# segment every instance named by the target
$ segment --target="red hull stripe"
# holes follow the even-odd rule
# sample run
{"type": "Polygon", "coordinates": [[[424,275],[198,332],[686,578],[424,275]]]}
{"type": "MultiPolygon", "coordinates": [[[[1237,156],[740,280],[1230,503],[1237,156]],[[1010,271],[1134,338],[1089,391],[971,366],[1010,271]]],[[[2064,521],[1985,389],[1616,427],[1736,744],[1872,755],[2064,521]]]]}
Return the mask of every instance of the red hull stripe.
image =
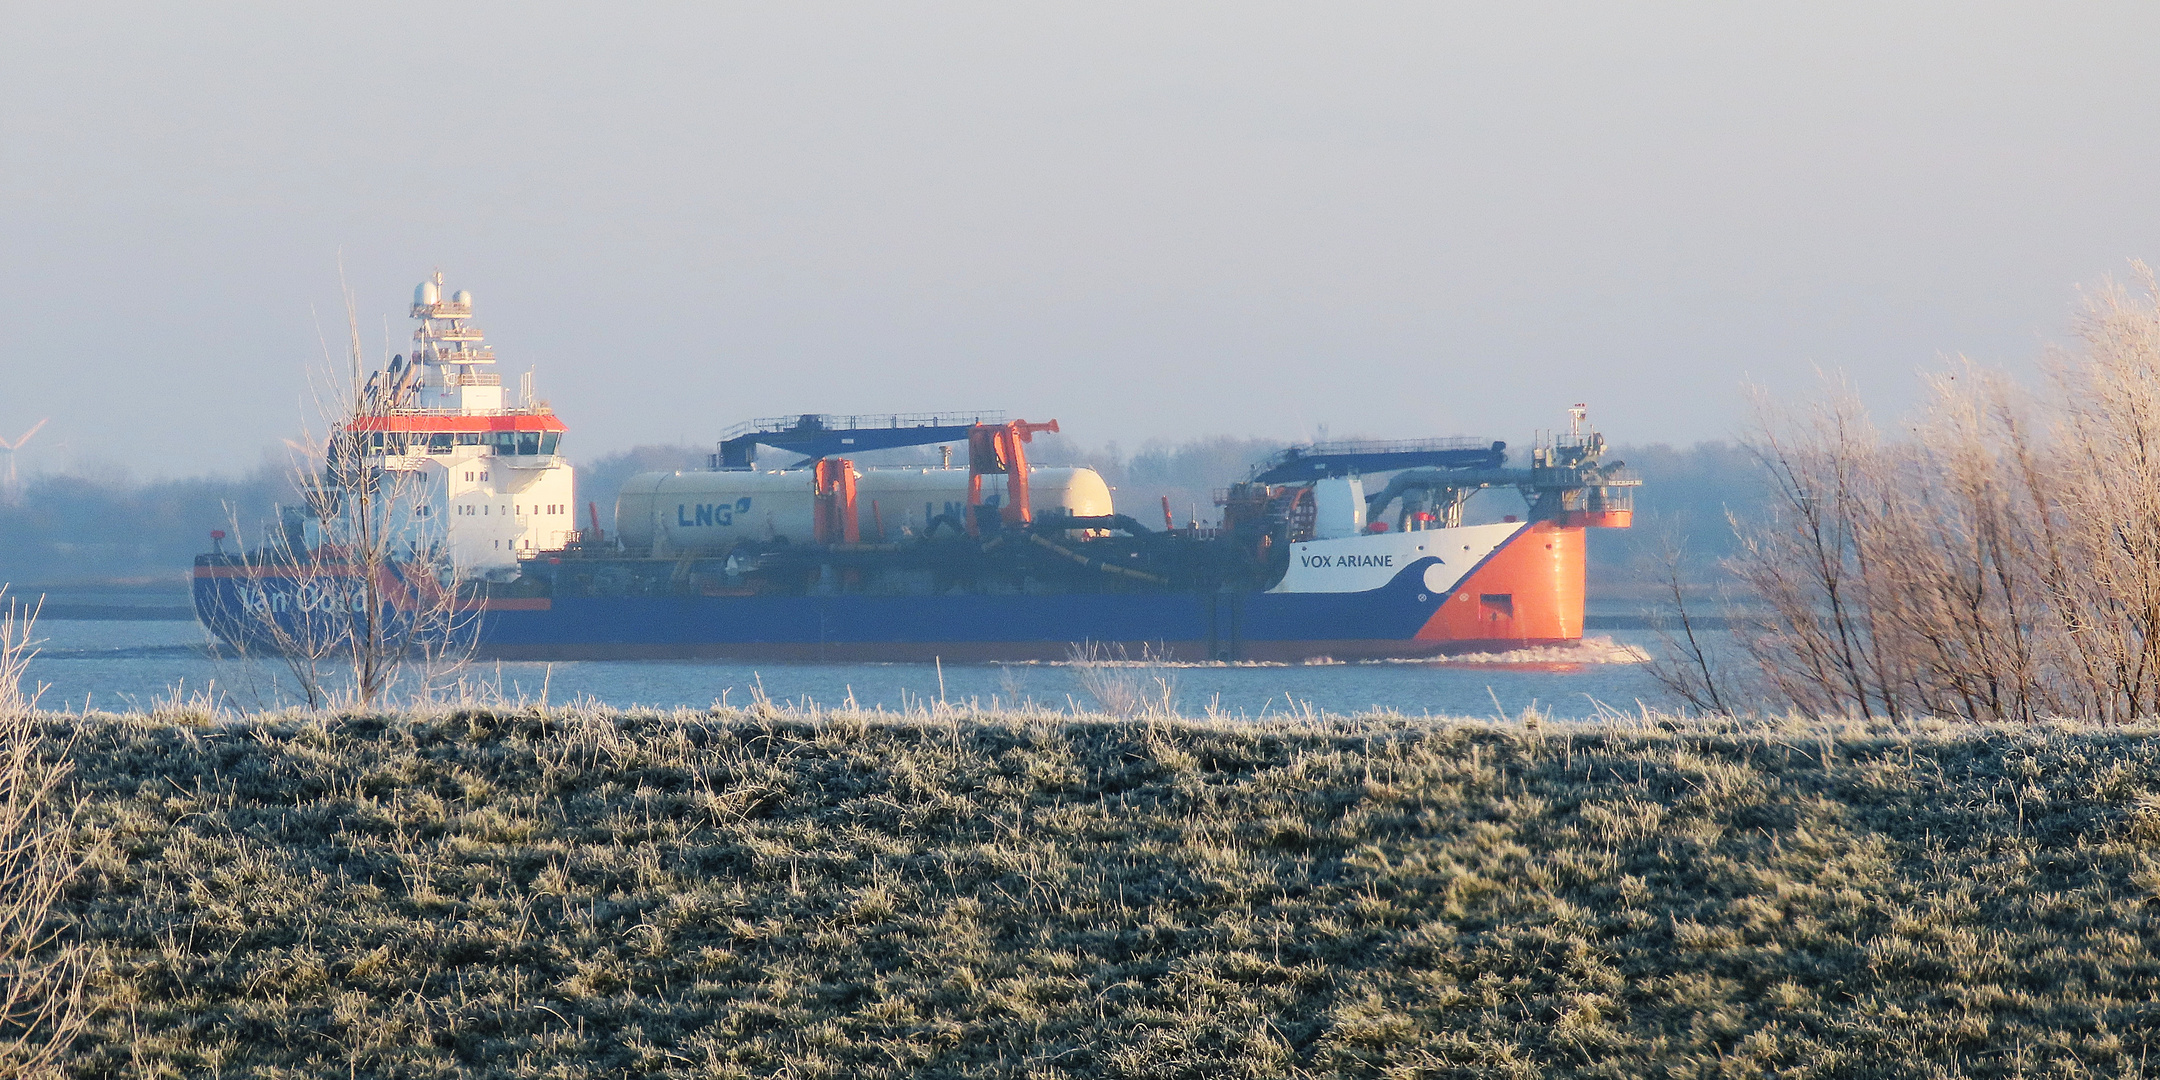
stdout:
{"type": "MultiPolygon", "coordinates": [[[[296,576],[292,567],[226,566],[198,566],[193,569],[193,575],[198,578],[288,578],[296,576]]],[[[346,564],[322,562],[311,564],[312,577],[343,577],[352,575],[354,568],[346,564]]]]}
{"type": "MultiPolygon", "coordinates": [[[[489,598],[478,601],[460,600],[455,607],[461,612],[484,611],[548,611],[552,609],[552,598],[489,598]]],[[[192,569],[196,578],[254,578],[289,579],[296,576],[292,568],[236,566],[198,566],[192,569]]],[[[409,606],[410,593],[394,576],[386,579],[384,595],[387,602],[400,607],[409,606]]],[[[320,563],[312,565],[313,577],[334,578],[351,577],[353,568],[347,564],[320,563]]]]}
{"type": "MultiPolygon", "coordinates": [[[[548,598],[492,598],[483,601],[477,606],[477,610],[492,611],[548,611],[552,609],[552,600],[548,598]]],[[[468,604],[460,604],[462,609],[473,610],[475,606],[468,604]]]]}
{"type": "Polygon", "coordinates": [[[369,431],[439,433],[514,432],[567,432],[567,426],[551,414],[503,416],[446,416],[410,415],[368,416],[357,418],[351,424],[352,430],[369,431]]]}
{"type": "MultiPolygon", "coordinates": [[[[825,643],[805,642],[722,643],[711,642],[512,645],[481,644],[477,653],[488,660],[598,660],[721,659],[817,662],[912,662],[1069,661],[1072,645],[1061,642],[946,641],[825,643]]],[[[1241,644],[1241,662],[1298,662],[1321,658],[1340,660],[1425,659],[1572,643],[1568,641],[1511,638],[1504,640],[1433,641],[1356,639],[1305,641],[1246,641],[1241,644]]],[[[1130,656],[1146,655],[1176,662],[1210,662],[1207,641],[1136,641],[1121,643],[1130,656]]]]}

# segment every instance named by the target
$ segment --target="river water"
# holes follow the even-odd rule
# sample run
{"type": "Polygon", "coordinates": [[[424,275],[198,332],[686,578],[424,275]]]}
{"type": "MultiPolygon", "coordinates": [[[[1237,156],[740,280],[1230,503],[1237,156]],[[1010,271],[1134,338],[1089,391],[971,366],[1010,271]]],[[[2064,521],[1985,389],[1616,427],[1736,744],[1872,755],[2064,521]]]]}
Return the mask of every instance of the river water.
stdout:
{"type": "MultiPolygon", "coordinates": [[[[612,706],[707,707],[719,703],[745,705],[760,693],[779,703],[909,710],[940,700],[957,704],[1030,703],[1059,710],[1094,711],[1131,693],[1168,694],[1176,711],[1189,716],[1346,715],[1383,709],[1415,716],[1515,716],[1530,708],[1555,718],[1585,718],[1662,703],[1664,696],[1637,660],[1655,644],[1647,631],[1596,631],[1580,645],[1441,661],[1271,665],[1235,664],[1130,665],[1092,668],[1067,664],[826,664],[714,661],[477,662],[462,675],[477,691],[512,701],[592,701],[612,706]]],[[[248,710],[292,703],[290,677],[276,661],[246,661],[219,656],[202,630],[190,621],[47,620],[37,623],[41,653],[29,666],[26,689],[43,683],[41,706],[51,709],[141,709],[165,700],[209,694],[225,706],[248,710]]]]}

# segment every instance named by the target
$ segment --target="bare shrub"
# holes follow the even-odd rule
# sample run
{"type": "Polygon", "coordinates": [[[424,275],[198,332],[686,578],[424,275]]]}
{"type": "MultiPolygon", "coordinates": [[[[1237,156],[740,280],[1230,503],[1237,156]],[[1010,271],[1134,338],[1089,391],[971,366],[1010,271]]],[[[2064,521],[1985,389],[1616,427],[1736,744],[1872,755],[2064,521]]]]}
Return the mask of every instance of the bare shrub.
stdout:
{"type": "Polygon", "coordinates": [[[2065,715],[2126,722],[2160,715],[2160,286],[2140,263],[2138,294],[2111,283],[2090,299],[2076,327],[2080,348],[2050,356],[2047,393],[2036,395],[1969,363],[1932,379],[1930,400],[1902,439],[1883,438],[1845,385],[1795,413],[1765,408],[1752,446],[1773,480],[1775,512],[1767,524],[1743,531],[1741,553],[1727,564],[1769,617],[1741,624],[1738,637],[1778,700],[1808,712],[1899,718],[1931,715],[2022,721],[2065,715]]]}
{"type": "MultiPolygon", "coordinates": [[[[300,500],[232,572],[239,576],[237,611],[212,612],[222,634],[241,653],[270,653],[282,661],[307,706],[369,706],[403,684],[415,700],[430,700],[457,681],[473,650],[478,612],[460,596],[460,568],[454,564],[440,520],[423,516],[430,492],[424,475],[396,448],[373,444],[406,403],[394,385],[361,381],[361,349],[353,303],[347,296],[350,378],[331,380],[317,400],[329,434],[303,434],[292,475],[300,500]]],[[[246,535],[236,519],[232,534],[246,535]]]]}
{"type": "Polygon", "coordinates": [[[2051,356],[2050,376],[2060,398],[2051,453],[2031,470],[2034,489],[2044,486],[2052,511],[2035,517],[2043,532],[2036,539],[2045,584],[2061,621],[2059,672],[2093,717],[2134,721],[2160,714],[2160,288],[2148,267],[2137,265],[2137,294],[2111,282],[2090,298],[2077,328],[2082,349],[2051,356]]]}
{"type": "Polygon", "coordinates": [[[1654,535],[1659,548],[1657,573],[1670,609],[1652,622],[1659,648],[1645,661],[1644,670],[1673,697],[1700,712],[1725,715],[1736,711],[1734,679],[1715,644],[1716,634],[1701,618],[1689,595],[1684,544],[1676,529],[1661,526],[1654,535]]]}

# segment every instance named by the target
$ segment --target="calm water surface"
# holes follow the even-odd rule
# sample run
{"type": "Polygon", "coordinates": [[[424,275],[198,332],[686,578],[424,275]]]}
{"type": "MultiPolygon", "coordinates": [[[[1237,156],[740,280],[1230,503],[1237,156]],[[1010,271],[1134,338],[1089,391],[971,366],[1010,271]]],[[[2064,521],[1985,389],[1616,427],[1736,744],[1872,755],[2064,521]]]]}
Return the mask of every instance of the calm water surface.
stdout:
{"type": "MultiPolygon", "coordinates": [[[[1657,686],[1631,657],[1652,645],[1647,632],[1615,631],[1596,633],[1579,647],[1532,650],[1475,660],[1290,665],[1174,665],[1113,673],[1145,686],[1160,677],[1170,683],[1179,712],[1256,717],[1287,712],[1345,714],[1384,709],[1410,714],[1490,716],[1532,707],[1556,717],[1589,718],[1605,708],[1627,711],[1662,700],[1657,686]]],[[[851,698],[865,708],[909,709],[940,698],[957,703],[1030,702],[1058,709],[1098,709],[1088,672],[1060,664],[806,664],[713,661],[593,661],[581,662],[475,664],[465,677],[495,685],[506,698],[555,702],[588,699],[615,706],[707,707],[717,702],[744,704],[760,691],[781,703],[839,705],[851,698]]],[[[46,685],[41,705],[62,709],[147,707],[177,690],[189,697],[214,686],[225,703],[243,708],[290,703],[292,695],[281,664],[219,658],[202,629],[190,622],[46,620],[38,624],[42,653],[30,666],[28,679],[46,685]]]]}

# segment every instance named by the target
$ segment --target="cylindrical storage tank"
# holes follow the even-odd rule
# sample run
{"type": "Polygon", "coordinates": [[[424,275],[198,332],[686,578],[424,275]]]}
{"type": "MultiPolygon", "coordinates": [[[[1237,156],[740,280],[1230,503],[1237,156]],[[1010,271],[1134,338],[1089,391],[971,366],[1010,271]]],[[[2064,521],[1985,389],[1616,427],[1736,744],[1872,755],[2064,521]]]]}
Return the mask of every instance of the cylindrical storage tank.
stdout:
{"type": "Polygon", "coordinates": [[[965,469],[915,468],[872,468],[859,473],[856,488],[857,516],[866,537],[874,534],[881,523],[887,539],[897,538],[905,531],[921,534],[929,520],[949,513],[955,521],[963,521],[968,489],[967,473],[965,469]]]}
{"type": "Polygon", "coordinates": [[[814,479],[809,471],[767,472],[715,471],[636,474],[626,482],[617,500],[616,527],[625,547],[663,557],[723,552],[739,542],[812,542],[814,531],[814,479]]]}
{"type": "MultiPolygon", "coordinates": [[[[730,471],[643,473],[626,480],[616,503],[616,529],[625,547],[663,557],[722,552],[739,542],[813,542],[815,517],[814,479],[809,469],[777,472],[730,471]]],[[[969,477],[965,469],[878,468],[857,472],[856,499],[858,521],[867,535],[882,521],[888,540],[906,531],[920,534],[932,518],[949,514],[956,523],[965,521],[969,477]]],[[[1099,474],[1087,468],[1047,467],[1030,470],[1031,509],[1038,516],[1061,512],[1077,516],[1103,516],[1113,513],[1111,492],[1099,474]]],[[[1006,476],[983,476],[983,502],[1003,505],[1006,476]]]]}
{"type": "MultiPolygon", "coordinates": [[[[1031,509],[1035,515],[1042,516],[1061,511],[1073,516],[1089,517],[1106,516],[1114,513],[1112,496],[1109,487],[1099,474],[1089,468],[1039,467],[1031,470],[1029,480],[1031,509]]],[[[992,490],[989,480],[997,480],[995,491],[1003,494],[1005,477],[986,478],[985,491],[992,490]]]]}
{"type": "Polygon", "coordinates": [[[1357,536],[1365,529],[1366,501],[1361,477],[1326,477],[1313,484],[1315,515],[1315,539],[1324,540],[1357,536]]]}
{"type": "MultiPolygon", "coordinates": [[[[968,472],[964,469],[916,468],[874,468],[860,473],[857,488],[858,513],[866,530],[874,528],[873,519],[881,519],[889,537],[899,535],[903,529],[921,532],[929,519],[948,514],[963,521],[968,492],[968,472]]],[[[1111,490],[1093,469],[1066,467],[1037,467],[1030,470],[1030,500],[1032,512],[1038,517],[1061,512],[1076,516],[1106,516],[1113,513],[1111,490]]],[[[982,491],[984,503],[1003,505],[1007,489],[1005,475],[984,475],[982,491]]]]}

